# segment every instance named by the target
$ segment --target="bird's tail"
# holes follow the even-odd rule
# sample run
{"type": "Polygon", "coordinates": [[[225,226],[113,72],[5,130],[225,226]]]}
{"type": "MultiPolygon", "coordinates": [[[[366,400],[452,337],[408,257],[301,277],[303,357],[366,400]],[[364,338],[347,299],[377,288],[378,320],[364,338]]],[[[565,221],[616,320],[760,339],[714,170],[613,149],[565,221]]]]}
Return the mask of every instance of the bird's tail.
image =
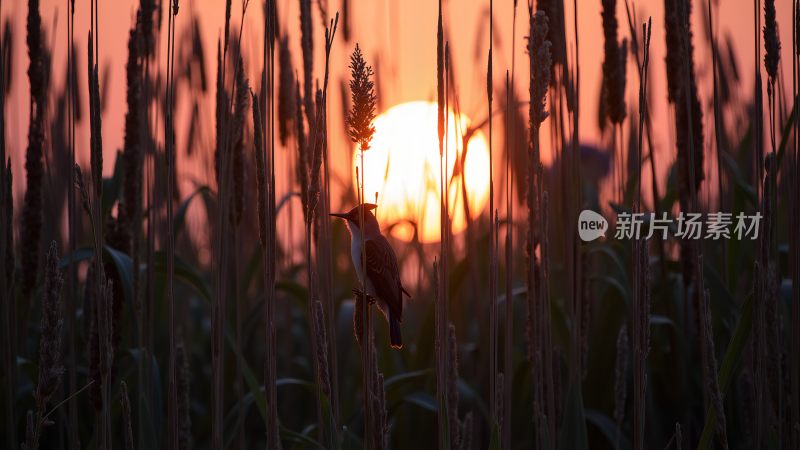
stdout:
{"type": "Polygon", "coordinates": [[[391,347],[397,349],[401,349],[403,345],[401,332],[400,323],[394,316],[390,315],[389,319],[390,335],[390,339],[391,347]]]}

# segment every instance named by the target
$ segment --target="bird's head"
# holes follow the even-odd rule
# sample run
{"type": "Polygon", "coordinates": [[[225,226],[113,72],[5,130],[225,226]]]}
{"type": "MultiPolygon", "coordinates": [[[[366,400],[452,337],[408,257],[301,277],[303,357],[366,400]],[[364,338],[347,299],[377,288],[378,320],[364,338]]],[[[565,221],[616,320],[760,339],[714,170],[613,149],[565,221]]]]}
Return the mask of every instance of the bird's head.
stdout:
{"type": "Polygon", "coordinates": [[[345,213],[330,213],[331,216],[340,218],[345,220],[351,234],[360,231],[359,225],[361,220],[361,211],[363,211],[364,229],[365,235],[374,232],[380,233],[380,228],[376,218],[372,211],[378,206],[370,203],[364,203],[364,204],[357,206],[345,213]]]}

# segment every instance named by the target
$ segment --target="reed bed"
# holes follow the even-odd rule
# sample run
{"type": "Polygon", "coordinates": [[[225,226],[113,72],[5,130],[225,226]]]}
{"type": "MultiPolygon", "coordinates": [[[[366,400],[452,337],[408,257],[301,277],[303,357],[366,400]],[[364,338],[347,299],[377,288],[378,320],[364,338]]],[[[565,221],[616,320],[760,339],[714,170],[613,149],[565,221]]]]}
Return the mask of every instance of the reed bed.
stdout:
{"type": "MultiPolygon", "coordinates": [[[[0,303],[2,439],[4,448],[133,449],[169,448],[494,449],[797,448],[800,441],[800,254],[796,230],[800,221],[800,117],[796,107],[800,68],[800,2],[792,0],[793,17],[781,17],[783,2],[753,0],[752,11],[753,54],[738,53],[715,1],[664,0],[661,16],[644,17],[633,2],[603,1],[593,7],[556,0],[530,2],[518,33],[516,0],[506,8],[485,0],[471,61],[465,57],[460,7],[437,1],[436,25],[422,31],[437,75],[395,58],[402,50],[394,15],[401,6],[392,4],[371,24],[364,22],[370,7],[352,2],[224,2],[214,64],[202,31],[207,6],[135,0],[123,43],[106,42],[105,5],[66,1],[66,28],[50,22],[52,5],[25,1],[25,55],[12,55],[19,28],[7,23],[0,37],[0,303]],[[370,158],[383,150],[376,118],[398,99],[399,75],[410,71],[435,93],[438,160],[424,174],[440,231],[437,242],[422,242],[422,218],[384,221],[392,196],[371,184],[370,158]],[[405,290],[404,348],[389,348],[387,327],[352,267],[348,232],[328,214],[372,201],[374,193],[382,233],[394,250],[405,290]],[[708,220],[717,212],[731,215],[729,239],[683,239],[675,235],[690,213],[708,220]],[[479,134],[487,137],[486,207],[467,202],[473,182],[467,156],[479,134]],[[582,209],[600,212],[610,223],[604,238],[583,242],[575,231],[582,209]],[[620,239],[622,214],[642,215],[642,238],[620,239]],[[582,123],[586,88],[600,106],[596,131],[582,123]],[[108,106],[108,82],[119,71],[125,107],[108,106]],[[758,235],[737,239],[739,216],[759,217],[758,235]],[[591,37],[576,26],[589,10],[603,32],[591,37]],[[105,69],[109,48],[126,50],[121,67],[105,69]],[[121,143],[102,133],[120,110],[121,143]],[[579,57],[586,46],[604,53],[596,68],[579,57]],[[90,12],[86,30],[75,20],[76,4],[90,12]],[[667,239],[660,239],[657,219],[673,220],[667,239]],[[21,131],[9,117],[17,108],[27,121],[21,131]],[[665,70],[665,86],[649,81],[656,70],[665,70]],[[525,62],[514,59],[520,37],[525,44],[525,62]],[[663,47],[650,42],[663,26],[663,47]],[[580,78],[602,72],[596,86],[580,78]],[[652,108],[667,103],[669,120],[652,108]],[[366,31],[392,19],[380,34],[366,31]],[[414,230],[406,243],[396,231],[414,230]],[[475,73],[456,73],[468,62],[475,73]]],[[[386,173],[405,163],[393,152],[386,173]]]]}

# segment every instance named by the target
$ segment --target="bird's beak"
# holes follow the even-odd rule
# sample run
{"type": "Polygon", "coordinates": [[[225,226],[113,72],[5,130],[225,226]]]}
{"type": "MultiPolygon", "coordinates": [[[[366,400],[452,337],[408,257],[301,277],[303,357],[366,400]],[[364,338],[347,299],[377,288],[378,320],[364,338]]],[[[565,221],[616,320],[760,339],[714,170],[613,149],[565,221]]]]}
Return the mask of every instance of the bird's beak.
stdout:
{"type": "Polygon", "coordinates": [[[344,219],[347,219],[347,214],[345,213],[330,213],[330,216],[336,217],[344,219]]]}

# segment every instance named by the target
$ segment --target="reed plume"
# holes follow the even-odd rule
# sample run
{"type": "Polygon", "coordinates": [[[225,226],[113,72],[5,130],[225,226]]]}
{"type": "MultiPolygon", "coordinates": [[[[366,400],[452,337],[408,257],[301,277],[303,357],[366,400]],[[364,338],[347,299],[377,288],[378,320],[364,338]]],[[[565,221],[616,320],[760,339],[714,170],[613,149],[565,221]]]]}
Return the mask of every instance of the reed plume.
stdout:
{"type": "Polygon", "coordinates": [[[763,34],[765,50],[764,63],[767,72],[772,84],[777,78],[777,74],[780,58],[781,46],[776,18],[775,0],[764,0],[764,21],[763,34]]]}
{"type": "Polygon", "coordinates": [[[311,13],[311,0],[300,0],[300,14],[301,44],[303,64],[303,88],[302,95],[304,102],[304,108],[306,120],[309,125],[309,130],[314,129],[314,117],[315,113],[313,87],[312,81],[313,77],[313,29],[311,13]]]}
{"type": "Polygon", "coordinates": [[[307,143],[303,117],[302,100],[299,81],[298,79],[295,91],[295,103],[296,107],[295,112],[295,121],[298,152],[297,165],[296,167],[298,182],[301,192],[301,201],[303,209],[304,220],[308,222],[308,188],[309,166],[307,143]]]}
{"type": "MultiPolygon", "coordinates": [[[[704,178],[704,143],[703,120],[694,73],[692,34],[690,23],[691,3],[686,0],[664,0],[665,22],[668,99],[674,106],[675,116],[679,202],[681,211],[694,211],[697,207],[696,196],[704,178]]],[[[694,280],[696,259],[698,251],[693,241],[682,241],[680,247],[680,258],[683,268],[684,285],[688,286],[694,280]]],[[[695,292],[693,299],[695,304],[699,303],[702,292],[695,292]]]]}
{"type": "MultiPolygon", "coordinates": [[[[530,116],[531,133],[537,133],[541,124],[549,115],[546,106],[546,96],[551,76],[549,67],[552,65],[551,44],[547,39],[549,18],[541,11],[537,11],[531,14],[530,23],[531,30],[528,45],[528,50],[531,62],[531,76],[530,89],[531,99],[529,112],[530,116]]],[[[534,158],[537,164],[539,160],[538,148],[534,148],[534,158]]]]}
{"type": "Polygon", "coordinates": [[[292,132],[291,128],[296,115],[295,88],[295,81],[292,62],[289,47],[288,36],[283,36],[280,41],[279,60],[278,112],[279,134],[281,145],[286,145],[288,139],[292,132]]]}
{"type": "Polygon", "coordinates": [[[374,72],[371,66],[367,65],[359,46],[357,43],[356,47],[350,59],[351,78],[349,83],[351,92],[351,109],[346,118],[349,136],[352,142],[357,145],[363,150],[369,149],[376,129],[373,124],[377,100],[372,79],[374,72]]]}
{"type": "MultiPolygon", "coordinates": [[[[128,109],[125,116],[124,135],[122,158],[123,170],[122,195],[119,207],[118,218],[123,230],[123,238],[128,242],[118,250],[131,253],[133,260],[137,261],[138,239],[141,218],[142,190],[142,169],[144,157],[144,152],[142,139],[146,126],[146,104],[143,95],[143,66],[145,51],[145,38],[142,32],[143,10],[137,13],[136,23],[129,33],[128,46],[128,58],[126,66],[126,78],[127,86],[126,97],[128,109]]],[[[134,277],[134,283],[138,288],[137,277],[134,277]]]]}
{"type": "Polygon", "coordinates": [[[317,109],[314,122],[317,127],[311,136],[311,144],[310,176],[307,209],[308,207],[307,220],[311,221],[317,214],[316,210],[321,192],[321,172],[325,140],[326,142],[325,117],[325,108],[323,91],[317,88],[315,105],[317,109]]]}
{"type": "Polygon", "coordinates": [[[29,300],[36,286],[38,278],[43,217],[43,181],[44,169],[43,164],[45,121],[47,106],[47,92],[49,76],[49,56],[45,46],[38,0],[29,0],[27,19],[27,43],[29,60],[28,75],[31,96],[28,135],[28,144],[25,156],[26,188],[21,214],[20,254],[22,267],[20,285],[22,297],[29,300]]]}
{"type": "Polygon", "coordinates": [[[63,276],[58,267],[59,261],[56,242],[52,240],[47,255],[45,269],[45,289],[43,297],[40,327],[41,333],[39,344],[39,366],[38,383],[34,393],[34,397],[37,407],[35,416],[29,411],[27,427],[26,447],[33,450],[38,449],[39,441],[43,427],[52,424],[46,413],[48,404],[50,399],[60,385],[64,369],[61,359],[63,355],[61,351],[63,318],[63,303],[61,293],[63,282],[63,276]]]}
{"type": "Polygon", "coordinates": [[[693,191],[696,192],[704,179],[703,164],[703,143],[702,110],[700,105],[694,72],[692,33],[690,25],[691,5],[687,0],[665,0],[664,6],[665,14],[665,30],[667,46],[666,59],[667,72],[668,100],[675,105],[676,131],[676,141],[678,152],[679,183],[682,210],[686,211],[693,191]]]}
{"type": "Polygon", "coordinates": [[[247,114],[247,109],[250,105],[250,90],[249,83],[245,75],[245,70],[243,61],[240,54],[237,59],[237,65],[235,85],[235,103],[231,126],[231,136],[232,150],[231,164],[233,187],[231,194],[233,207],[231,211],[231,223],[237,226],[240,222],[244,207],[245,171],[244,139],[247,114]]]}
{"type": "Polygon", "coordinates": [[[267,237],[267,188],[266,169],[264,145],[264,134],[261,125],[262,121],[261,116],[259,99],[257,95],[251,91],[252,116],[254,127],[254,143],[253,147],[256,165],[257,193],[257,207],[259,222],[259,236],[262,249],[266,248],[268,244],[267,237]]]}
{"type": "MultiPolygon", "coordinates": [[[[94,59],[95,51],[91,31],[88,38],[88,81],[90,113],[90,127],[91,131],[90,144],[90,156],[92,181],[93,191],[97,198],[102,198],[102,192],[103,184],[102,180],[103,168],[103,156],[100,91],[98,65],[94,59]]],[[[101,217],[97,216],[95,220],[99,221],[101,217]]]]}
{"type": "Polygon", "coordinates": [[[41,334],[39,349],[39,376],[37,389],[35,395],[40,414],[43,414],[48,401],[60,384],[64,368],[61,362],[61,332],[63,324],[63,309],[61,292],[63,284],[63,276],[58,268],[59,260],[56,243],[52,240],[47,256],[45,271],[45,291],[42,308],[41,327],[41,334]]]}
{"type": "Polygon", "coordinates": [[[602,0],[602,20],[604,39],[604,58],[602,66],[603,76],[603,95],[609,120],[614,124],[620,124],[626,118],[625,93],[626,75],[625,66],[627,46],[624,39],[622,45],[617,41],[618,23],[616,16],[616,0],[602,0]]]}
{"type": "Polygon", "coordinates": [[[215,148],[215,175],[218,186],[222,185],[222,172],[223,168],[221,166],[225,151],[223,141],[229,114],[227,107],[229,102],[227,92],[224,86],[224,82],[225,60],[224,60],[220,41],[218,39],[217,47],[216,95],[215,118],[216,143],[215,148]]]}
{"type": "Polygon", "coordinates": [[[550,350],[545,340],[550,330],[545,329],[549,318],[549,308],[545,306],[547,300],[544,271],[545,249],[541,251],[542,261],[537,261],[536,248],[541,246],[542,239],[546,239],[546,229],[543,216],[546,208],[542,206],[542,183],[539,136],[541,124],[549,116],[546,107],[546,97],[551,75],[551,43],[547,40],[548,28],[548,19],[544,12],[529,10],[529,26],[528,49],[530,69],[529,91],[531,100],[529,107],[529,124],[530,142],[527,179],[528,224],[526,250],[528,269],[527,275],[528,297],[527,333],[529,353],[529,358],[533,367],[534,382],[536,386],[534,394],[534,416],[538,444],[543,446],[545,434],[554,435],[554,405],[552,401],[552,378],[548,379],[543,362],[552,360],[544,353],[550,350]]]}
{"type": "MultiPolygon", "coordinates": [[[[551,42],[552,68],[551,74],[554,74],[555,67],[560,66],[565,67],[567,62],[566,42],[565,31],[565,23],[564,0],[537,0],[536,5],[536,10],[543,11],[549,20],[548,27],[547,40],[551,42]]],[[[551,81],[554,81],[554,77],[551,77],[551,81]]]]}

